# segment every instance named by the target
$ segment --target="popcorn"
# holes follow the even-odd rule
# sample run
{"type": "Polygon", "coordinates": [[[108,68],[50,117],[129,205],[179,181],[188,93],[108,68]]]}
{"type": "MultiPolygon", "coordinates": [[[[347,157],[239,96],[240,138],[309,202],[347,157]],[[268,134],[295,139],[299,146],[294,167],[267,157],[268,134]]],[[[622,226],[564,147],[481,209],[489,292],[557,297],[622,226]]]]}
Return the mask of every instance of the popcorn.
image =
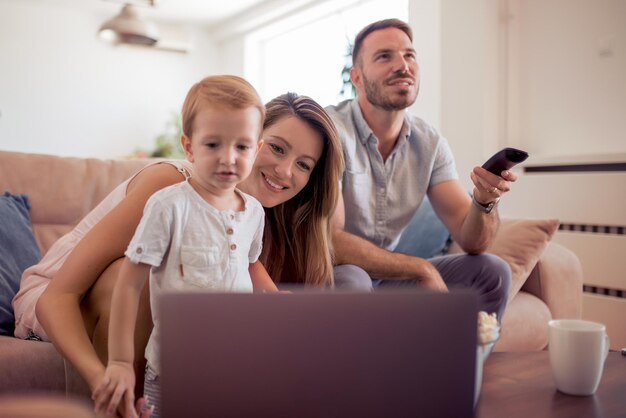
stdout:
{"type": "Polygon", "coordinates": [[[497,340],[499,336],[500,327],[495,313],[489,314],[484,311],[480,311],[478,317],[478,344],[483,345],[493,342],[497,340]]]}
{"type": "Polygon", "coordinates": [[[489,314],[484,311],[480,311],[478,315],[478,342],[476,350],[476,375],[474,398],[474,406],[476,406],[480,393],[482,382],[483,365],[493,348],[499,337],[500,327],[495,313],[489,314]]]}

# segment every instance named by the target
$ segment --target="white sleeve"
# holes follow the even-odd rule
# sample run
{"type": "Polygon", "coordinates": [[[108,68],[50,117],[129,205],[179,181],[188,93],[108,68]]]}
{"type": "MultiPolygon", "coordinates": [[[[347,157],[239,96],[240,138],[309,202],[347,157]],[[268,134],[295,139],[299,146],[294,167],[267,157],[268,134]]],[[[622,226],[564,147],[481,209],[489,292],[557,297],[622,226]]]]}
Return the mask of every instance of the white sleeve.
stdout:
{"type": "Polygon", "coordinates": [[[260,204],[258,204],[258,208],[255,208],[255,216],[257,219],[257,226],[250,246],[249,255],[249,263],[253,263],[257,261],[260,256],[262,249],[264,226],[265,212],[260,204]]]}
{"type": "Polygon", "coordinates": [[[158,192],[148,200],[144,209],[143,215],[125,254],[133,263],[142,263],[157,267],[161,264],[163,257],[170,245],[173,219],[173,211],[170,205],[163,204],[158,198],[158,192]]]}

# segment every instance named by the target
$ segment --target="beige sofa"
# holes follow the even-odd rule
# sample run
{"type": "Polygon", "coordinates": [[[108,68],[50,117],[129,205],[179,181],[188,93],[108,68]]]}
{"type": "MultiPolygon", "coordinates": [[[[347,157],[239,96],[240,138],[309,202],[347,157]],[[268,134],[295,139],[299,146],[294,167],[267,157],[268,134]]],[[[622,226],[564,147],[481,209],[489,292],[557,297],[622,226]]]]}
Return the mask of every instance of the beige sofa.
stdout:
{"type": "MultiPolygon", "coordinates": [[[[147,164],[146,160],[130,160],[108,161],[94,159],[64,158],[52,156],[0,151],[0,194],[9,191],[15,194],[27,194],[31,207],[30,214],[35,238],[43,255],[55,240],[69,231],[117,185],[147,164]]],[[[77,372],[62,358],[50,343],[23,340],[0,335],[0,393],[36,391],[41,392],[64,392],[68,394],[89,396],[87,385],[77,372]]]]}
{"type": "MultiPolygon", "coordinates": [[[[580,317],[582,296],[582,273],[577,257],[567,249],[549,241],[557,223],[548,221],[505,221],[492,251],[509,261],[514,271],[514,294],[503,319],[503,332],[495,350],[524,351],[544,349],[547,343],[547,321],[552,318],[580,317]]],[[[35,237],[43,255],[55,240],[67,232],[115,186],[145,165],[145,160],[105,160],[70,158],[0,151],[0,194],[6,191],[28,195],[32,207],[30,213],[35,237]]],[[[32,391],[63,392],[88,396],[88,390],[83,380],[61,357],[50,343],[26,341],[0,335],[0,393],[32,391]]]]}

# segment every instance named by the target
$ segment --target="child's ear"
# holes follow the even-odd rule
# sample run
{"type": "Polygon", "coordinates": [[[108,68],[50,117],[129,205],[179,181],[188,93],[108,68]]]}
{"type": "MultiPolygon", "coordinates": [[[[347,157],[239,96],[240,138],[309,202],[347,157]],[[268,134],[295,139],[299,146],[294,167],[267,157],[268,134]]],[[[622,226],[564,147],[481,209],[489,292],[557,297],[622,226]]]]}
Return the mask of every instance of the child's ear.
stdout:
{"type": "Polygon", "coordinates": [[[257,146],[257,150],[255,151],[259,152],[264,142],[263,139],[259,139],[257,146]]]}
{"type": "Polygon", "coordinates": [[[188,161],[193,162],[193,154],[191,150],[191,139],[184,134],[182,134],[180,140],[181,146],[183,150],[188,161]]]}

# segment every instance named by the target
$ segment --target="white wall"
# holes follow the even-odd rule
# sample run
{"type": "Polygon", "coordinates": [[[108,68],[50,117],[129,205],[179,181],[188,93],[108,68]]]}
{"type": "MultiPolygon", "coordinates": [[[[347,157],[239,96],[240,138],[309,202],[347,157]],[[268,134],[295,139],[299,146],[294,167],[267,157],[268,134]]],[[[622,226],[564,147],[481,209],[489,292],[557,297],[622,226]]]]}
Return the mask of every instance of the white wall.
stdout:
{"type": "Polygon", "coordinates": [[[510,46],[518,70],[511,76],[511,83],[515,86],[517,95],[512,97],[519,105],[518,112],[512,116],[517,129],[511,132],[512,140],[525,144],[529,151],[542,156],[592,156],[598,154],[621,154],[622,162],[626,155],[626,58],[626,0],[510,0],[512,11],[511,30],[520,41],[510,46]]]}
{"type": "Polygon", "coordinates": [[[499,124],[499,77],[498,50],[499,46],[498,31],[498,0],[463,2],[451,0],[441,0],[441,107],[442,133],[447,137],[454,152],[461,182],[471,191],[470,170],[476,165],[480,165],[491,153],[505,145],[505,139],[498,136],[499,124]]]}
{"type": "Polygon", "coordinates": [[[419,95],[411,110],[415,115],[423,119],[437,129],[441,131],[441,79],[441,47],[442,43],[441,12],[441,0],[411,0],[409,4],[409,23],[413,31],[413,43],[416,51],[421,73],[421,81],[419,95]]]}
{"type": "MultiPolygon", "coordinates": [[[[220,41],[216,44],[216,56],[221,57],[218,61],[214,63],[214,69],[217,73],[238,75],[243,77],[245,74],[245,70],[244,66],[246,61],[244,57],[246,51],[245,46],[244,38],[240,36],[220,41]]],[[[257,86],[252,80],[248,79],[253,85],[257,86]]]]}
{"type": "MultiPolygon", "coordinates": [[[[461,2],[454,0],[410,0],[409,16],[422,69],[422,91],[412,111],[441,130],[453,147],[462,181],[469,187],[468,171],[498,148],[508,145],[526,148],[535,156],[601,153],[626,153],[625,129],[626,119],[621,116],[626,105],[626,53],[626,2],[619,0],[484,0],[461,2]]],[[[248,76],[254,84],[254,70],[246,67],[244,37],[224,30],[239,21],[226,22],[217,33],[189,27],[194,50],[188,54],[107,45],[95,37],[98,26],[110,16],[96,16],[84,10],[70,10],[43,0],[0,0],[0,149],[82,156],[114,157],[127,154],[137,147],[149,148],[179,106],[190,84],[209,73],[231,73],[248,76]]]]}
{"type": "Polygon", "coordinates": [[[108,45],[97,38],[97,31],[102,22],[111,16],[99,16],[83,10],[69,9],[40,0],[0,0],[0,149],[6,150],[74,156],[91,156],[105,158],[125,156],[137,148],[153,149],[155,137],[164,130],[173,112],[179,112],[185,95],[190,86],[202,77],[211,73],[215,66],[215,47],[207,34],[196,28],[186,28],[193,45],[193,51],[187,54],[136,47],[108,45]]]}
{"type": "Polygon", "coordinates": [[[470,189],[469,171],[501,147],[512,146],[528,150],[535,161],[588,162],[614,160],[623,161],[626,157],[626,119],[624,115],[626,104],[626,2],[618,0],[483,0],[468,2],[453,0],[430,0],[439,3],[441,11],[441,131],[449,140],[454,151],[462,182],[470,189]]]}

